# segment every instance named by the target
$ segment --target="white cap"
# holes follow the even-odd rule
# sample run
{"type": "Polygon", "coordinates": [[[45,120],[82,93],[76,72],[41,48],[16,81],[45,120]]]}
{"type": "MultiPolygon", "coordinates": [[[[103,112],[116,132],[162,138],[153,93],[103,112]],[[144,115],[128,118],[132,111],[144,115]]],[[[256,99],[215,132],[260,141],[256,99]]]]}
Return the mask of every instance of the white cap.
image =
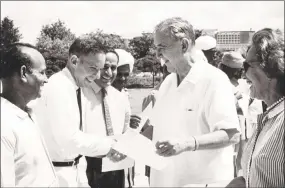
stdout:
{"type": "Polygon", "coordinates": [[[133,70],[134,61],[135,61],[133,56],[131,55],[132,54],[122,49],[115,49],[115,50],[119,57],[118,67],[124,65],[129,64],[130,70],[130,74],[133,70]]]}
{"type": "Polygon", "coordinates": [[[235,68],[239,69],[243,68],[243,63],[245,59],[242,56],[239,52],[230,51],[232,52],[227,52],[223,55],[221,63],[231,68],[235,68]]]}
{"type": "Polygon", "coordinates": [[[195,41],[195,45],[197,49],[203,50],[206,51],[204,50],[209,50],[216,47],[217,41],[216,43],[216,39],[210,36],[208,36],[204,35],[206,36],[201,36],[196,39],[195,41]]]}

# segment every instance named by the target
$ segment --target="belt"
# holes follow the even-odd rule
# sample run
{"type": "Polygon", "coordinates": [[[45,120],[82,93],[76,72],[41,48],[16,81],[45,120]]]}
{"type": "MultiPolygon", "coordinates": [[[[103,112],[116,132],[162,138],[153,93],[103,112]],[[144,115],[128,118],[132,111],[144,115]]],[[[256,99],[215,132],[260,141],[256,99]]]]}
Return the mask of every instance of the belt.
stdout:
{"type": "Polygon", "coordinates": [[[74,166],[78,164],[79,162],[79,158],[78,157],[73,160],[75,161],[63,162],[58,162],[54,161],[52,162],[55,167],[65,167],[74,166]]]}

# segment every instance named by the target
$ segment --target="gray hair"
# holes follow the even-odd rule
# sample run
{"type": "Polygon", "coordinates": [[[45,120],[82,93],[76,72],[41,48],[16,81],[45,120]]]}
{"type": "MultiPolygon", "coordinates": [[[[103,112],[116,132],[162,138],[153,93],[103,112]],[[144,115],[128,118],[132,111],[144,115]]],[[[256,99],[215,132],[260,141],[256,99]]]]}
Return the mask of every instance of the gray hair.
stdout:
{"type": "Polygon", "coordinates": [[[264,28],[264,29],[257,31],[253,36],[252,41],[252,45],[255,47],[258,59],[261,63],[261,67],[262,65],[264,67],[264,71],[267,73],[270,78],[277,78],[278,84],[278,86],[280,90],[283,95],[285,94],[284,71],[284,37],[283,33],[279,30],[275,30],[268,28],[264,28]]]}
{"type": "Polygon", "coordinates": [[[155,28],[154,33],[158,32],[162,32],[168,35],[172,38],[176,40],[183,39],[181,38],[186,38],[190,40],[192,45],[195,45],[195,33],[192,25],[187,21],[179,17],[174,17],[165,20],[159,23],[155,28]]]}

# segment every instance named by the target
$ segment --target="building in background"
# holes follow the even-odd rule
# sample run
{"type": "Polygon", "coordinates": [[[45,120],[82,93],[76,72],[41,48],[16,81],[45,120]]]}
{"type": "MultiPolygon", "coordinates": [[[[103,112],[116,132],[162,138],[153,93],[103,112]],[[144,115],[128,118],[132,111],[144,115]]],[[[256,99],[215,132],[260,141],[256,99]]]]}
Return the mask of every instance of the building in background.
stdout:
{"type": "Polygon", "coordinates": [[[222,51],[235,51],[241,48],[245,47],[249,45],[251,40],[254,33],[254,31],[250,31],[219,31],[217,32],[215,37],[217,41],[217,49],[221,50],[222,51]]]}

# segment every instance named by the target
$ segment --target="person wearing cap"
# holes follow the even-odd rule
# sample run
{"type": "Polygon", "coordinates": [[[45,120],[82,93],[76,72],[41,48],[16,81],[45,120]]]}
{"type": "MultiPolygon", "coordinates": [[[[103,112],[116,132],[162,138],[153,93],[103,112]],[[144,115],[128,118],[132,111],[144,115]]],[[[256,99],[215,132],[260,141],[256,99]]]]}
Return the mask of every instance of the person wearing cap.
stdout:
{"type": "Polygon", "coordinates": [[[117,69],[117,75],[115,79],[112,84],[112,86],[122,92],[126,93],[128,97],[128,92],[126,87],[128,76],[132,73],[134,62],[134,57],[128,52],[122,49],[115,49],[120,58],[117,69]]]}
{"type": "MultiPolygon", "coordinates": [[[[129,97],[129,93],[127,88],[126,87],[128,78],[132,72],[135,59],[134,58],[130,53],[123,49],[115,49],[115,51],[118,55],[119,57],[119,61],[117,67],[117,74],[115,78],[112,82],[112,86],[118,90],[119,91],[125,94],[127,98],[126,103],[127,101],[127,105],[129,105],[129,109],[131,109],[130,104],[129,97]]],[[[126,170],[125,171],[126,180],[129,187],[132,187],[134,184],[134,175],[135,175],[134,171],[134,167],[126,170]]],[[[135,128],[137,127],[132,127],[135,128]]]]}
{"type": "Polygon", "coordinates": [[[209,63],[215,66],[213,62],[217,52],[216,46],[217,44],[216,39],[210,36],[205,35],[198,37],[195,41],[195,45],[197,49],[202,50],[209,63]]]}
{"type": "Polygon", "coordinates": [[[235,166],[235,175],[237,176],[241,171],[241,157],[243,149],[247,139],[250,137],[248,132],[252,132],[253,127],[256,121],[253,119],[257,118],[257,113],[254,114],[254,112],[258,112],[262,113],[261,105],[261,101],[256,100],[252,101],[249,96],[249,92],[245,90],[250,88],[246,80],[242,79],[243,69],[243,65],[244,59],[240,53],[232,51],[225,53],[219,66],[219,67],[229,78],[232,84],[233,88],[233,92],[236,98],[236,106],[241,128],[241,137],[240,142],[236,145],[235,150],[236,154],[236,158],[234,162],[235,166]]]}

